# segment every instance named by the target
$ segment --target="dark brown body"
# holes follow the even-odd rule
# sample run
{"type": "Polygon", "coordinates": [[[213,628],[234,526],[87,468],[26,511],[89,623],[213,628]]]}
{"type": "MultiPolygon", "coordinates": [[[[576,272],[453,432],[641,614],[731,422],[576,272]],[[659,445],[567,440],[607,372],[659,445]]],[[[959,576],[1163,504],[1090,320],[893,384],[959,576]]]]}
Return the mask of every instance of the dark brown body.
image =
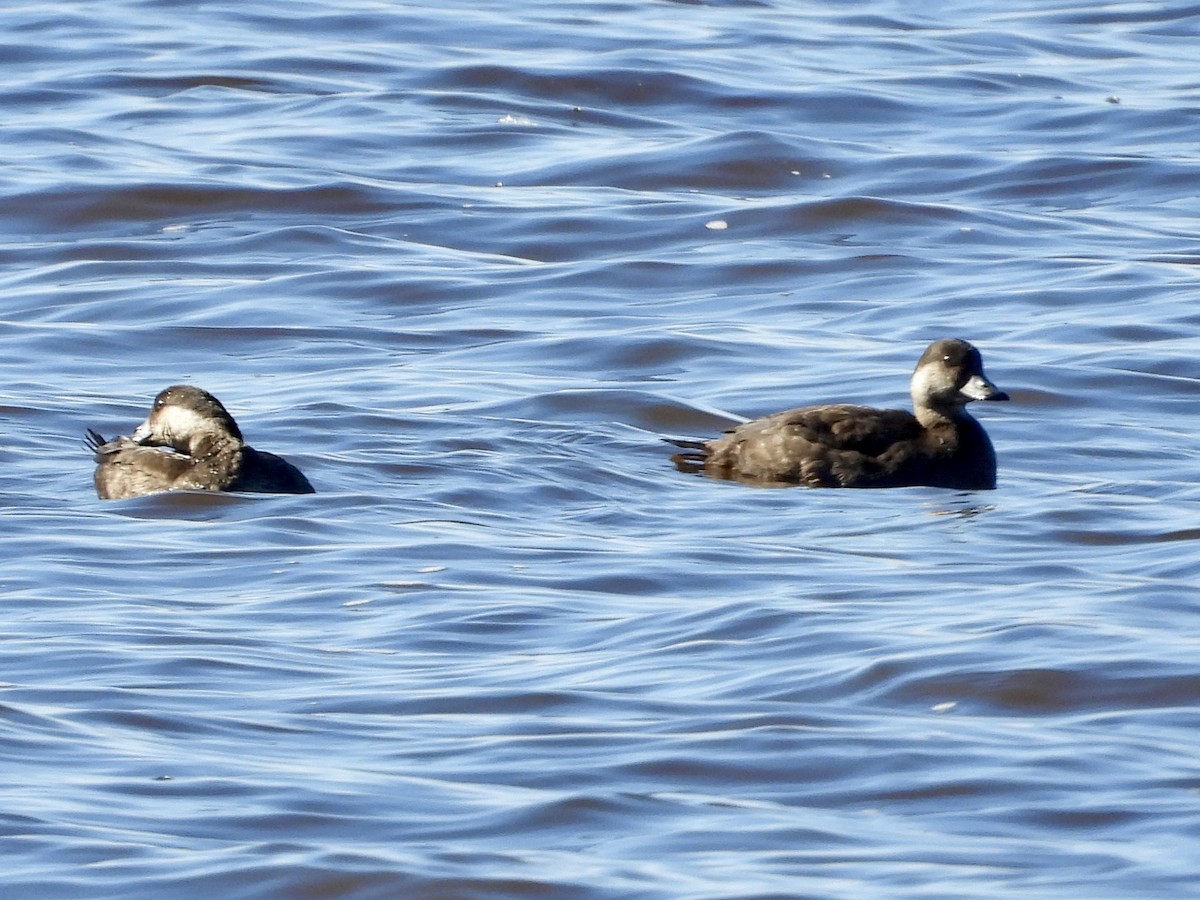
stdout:
{"type": "Polygon", "coordinates": [[[796,484],[817,487],[879,488],[923,485],[956,489],[993,489],[996,484],[996,461],[993,446],[982,426],[966,412],[965,405],[972,400],[1008,400],[984,377],[978,351],[964,340],[943,340],[932,343],[919,361],[911,382],[915,413],[840,404],[798,408],[750,421],[709,442],[680,442],[688,451],[675,456],[676,464],[687,471],[701,470],[713,476],[767,484],[796,484]]]}
{"type": "Polygon", "coordinates": [[[197,388],[179,384],[160,392],[149,417],[131,436],[123,436],[107,441],[95,431],[87,431],[87,441],[97,463],[93,479],[100,499],[123,499],[168,491],[185,490],[229,491],[272,493],[311,493],[315,490],[300,470],[277,455],[256,450],[245,443],[237,424],[215,397],[197,388]]]}

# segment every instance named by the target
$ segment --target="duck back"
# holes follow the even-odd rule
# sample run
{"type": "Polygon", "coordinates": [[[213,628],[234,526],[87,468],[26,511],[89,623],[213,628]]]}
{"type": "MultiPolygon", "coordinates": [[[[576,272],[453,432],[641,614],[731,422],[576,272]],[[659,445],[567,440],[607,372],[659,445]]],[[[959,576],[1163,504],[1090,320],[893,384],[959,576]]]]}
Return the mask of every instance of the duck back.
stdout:
{"type": "Polygon", "coordinates": [[[315,493],[313,486],[298,468],[276,454],[257,450],[248,446],[243,446],[237,475],[224,490],[261,493],[315,493]]]}

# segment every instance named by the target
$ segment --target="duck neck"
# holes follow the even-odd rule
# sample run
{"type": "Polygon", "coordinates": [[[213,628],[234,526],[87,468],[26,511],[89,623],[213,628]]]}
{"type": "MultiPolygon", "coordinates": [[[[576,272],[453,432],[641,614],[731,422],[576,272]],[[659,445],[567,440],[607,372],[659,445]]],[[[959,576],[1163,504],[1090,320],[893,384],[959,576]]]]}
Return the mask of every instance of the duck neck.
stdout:
{"type": "Polygon", "coordinates": [[[188,455],[197,460],[206,460],[219,455],[230,452],[238,448],[241,442],[226,434],[204,434],[193,439],[190,443],[188,449],[188,455]]]}
{"type": "Polygon", "coordinates": [[[964,405],[943,406],[935,407],[914,403],[914,414],[920,424],[927,430],[950,426],[955,426],[965,422],[974,422],[973,418],[968,414],[964,405]]]}

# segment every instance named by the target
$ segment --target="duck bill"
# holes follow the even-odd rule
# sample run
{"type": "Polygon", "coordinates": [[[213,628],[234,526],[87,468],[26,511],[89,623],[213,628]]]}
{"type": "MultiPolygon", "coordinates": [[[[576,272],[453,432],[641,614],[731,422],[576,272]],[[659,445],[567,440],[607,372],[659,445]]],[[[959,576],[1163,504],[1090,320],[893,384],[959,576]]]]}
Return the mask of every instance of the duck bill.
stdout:
{"type": "Polygon", "coordinates": [[[1009,401],[1009,395],[999,390],[982,375],[978,374],[971,377],[960,389],[960,393],[970,400],[1001,401],[1009,401]]]}
{"type": "Polygon", "coordinates": [[[144,445],[151,443],[153,436],[153,430],[148,419],[138,425],[130,435],[130,439],[136,443],[144,445]]]}

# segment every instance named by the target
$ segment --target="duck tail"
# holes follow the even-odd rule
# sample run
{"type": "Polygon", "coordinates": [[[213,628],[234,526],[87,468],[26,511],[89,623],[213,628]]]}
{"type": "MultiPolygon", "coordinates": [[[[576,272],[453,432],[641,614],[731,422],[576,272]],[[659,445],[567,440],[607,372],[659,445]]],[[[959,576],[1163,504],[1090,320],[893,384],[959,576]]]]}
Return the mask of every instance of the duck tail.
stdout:
{"type": "Polygon", "coordinates": [[[707,442],[693,439],[669,438],[663,438],[664,442],[679,448],[684,452],[675,453],[670,459],[680,471],[692,473],[703,471],[705,462],[708,458],[710,452],[707,442]]]}
{"type": "Polygon", "coordinates": [[[98,432],[90,428],[86,430],[83,442],[86,447],[95,454],[99,454],[102,448],[107,442],[105,438],[98,432]]]}

